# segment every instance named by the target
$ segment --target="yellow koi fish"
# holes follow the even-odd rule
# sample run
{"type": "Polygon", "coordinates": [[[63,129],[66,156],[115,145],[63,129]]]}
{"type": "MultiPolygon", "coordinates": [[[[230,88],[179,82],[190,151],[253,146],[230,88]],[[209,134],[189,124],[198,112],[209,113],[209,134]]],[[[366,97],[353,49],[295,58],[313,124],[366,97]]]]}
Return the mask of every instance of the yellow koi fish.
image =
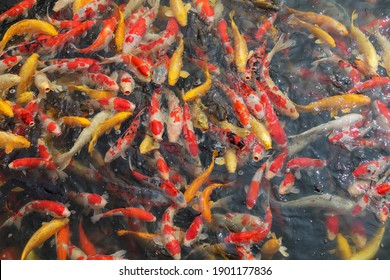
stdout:
{"type": "Polygon", "coordinates": [[[65,125],[73,128],[76,127],[88,127],[91,123],[89,119],[83,117],[73,116],[64,116],[58,120],[59,122],[65,125]]]}
{"type": "Polygon", "coordinates": [[[185,78],[189,75],[187,71],[182,71],[183,61],[182,61],[184,50],[184,41],[182,37],[180,39],[179,45],[172,55],[172,56],[169,61],[168,74],[168,84],[172,86],[176,84],[180,76],[181,77],[185,78]]]}
{"type": "Polygon", "coordinates": [[[373,45],[363,32],[358,28],[354,26],[354,21],[357,17],[356,11],[353,11],[351,18],[350,32],[352,37],[356,43],[357,48],[361,56],[361,60],[357,60],[356,63],[359,69],[364,73],[369,76],[376,76],[379,63],[379,59],[375,49],[373,45]]]}
{"type": "Polygon", "coordinates": [[[283,5],[287,10],[290,13],[294,14],[294,15],[302,20],[318,26],[327,32],[343,36],[348,36],[348,30],[343,24],[331,17],[323,14],[320,14],[313,12],[300,11],[295,9],[290,8],[285,5],[283,5]]]}
{"type": "Polygon", "coordinates": [[[340,259],[344,260],[349,259],[352,255],[351,249],[349,244],[347,240],[341,233],[337,233],[336,237],[336,241],[337,245],[336,251],[340,259]]]}
{"type": "Polygon", "coordinates": [[[187,24],[187,14],[191,7],[190,3],[185,4],[180,0],[171,0],[169,1],[170,5],[170,10],[166,11],[165,15],[169,17],[175,17],[178,23],[184,28],[187,24]]]}
{"type": "Polygon", "coordinates": [[[184,194],[187,203],[188,203],[193,199],[200,188],[207,180],[208,178],[212,172],[215,164],[215,159],[218,153],[215,149],[212,155],[212,159],[210,164],[208,168],[202,173],[189,185],[184,194]]]}
{"type": "Polygon", "coordinates": [[[2,53],[6,45],[11,38],[16,35],[29,34],[42,34],[52,36],[57,36],[58,33],[54,26],[46,22],[41,20],[31,19],[26,19],[18,22],[9,27],[5,33],[2,40],[0,42],[0,53],[2,53]]]}
{"type": "Polygon", "coordinates": [[[196,99],[200,98],[206,94],[210,89],[212,85],[212,81],[211,76],[209,73],[207,65],[205,68],[205,73],[206,81],[202,84],[186,92],[183,96],[183,101],[187,102],[188,101],[192,101],[196,99]]]}
{"type": "MultiPolygon", "coordinates": [[[[209,123],[207,116],[203,110],[202,109],[206,107],[199,101],[199,102],[192,103],[190,106],[191,115],[191,119],[193,123],[194,127],[201,129],[203,132],[208,130],[209,128],[208,122],[209,123]]],[[[197,102],[199,100],[198,98],[197,102]]]]}
{"type": "Polygon", "coordinates": [[[250,123],[251,127],[249,129],[251,132],[255,134],[258,139],[262,144],[266,150],[268,150],[272,148],[272,139],[270,135],[270,134],[266,128],[262,123],[252,116],[250,118],[250,123]]]}
{"type": "Polygon", "coordinates": [[[382,35],[379,29],[378,24],[375,29],[371,30],[368,30],[368,32],[372,33],[375,37],[380,46],[382,51],[381,54],[382,66],[386,69],[387,75],[388,76],[390,76],[390,42],[388,38],[386,36],[382,35]]]}
{"type": "Polygon", "coordinates": [[[122,12],[119,7],[115,4],[114,6],[116,7],[119,17],[117,27],[115,33],[115,42],[116,48],[119,53],[121,53],[123,48],[123,43],[125,36],[125,30],[126,28],[124,16],[122,12]]]}
{"type": "Polygon", "coordinates": [[[1,97],[0,99],[0,114],[6,115],[8,117],[13,117],[14,115],[11,105],[8,102],[4,101],[1,97]]]}
{"type": "Polygon", "coordinates": [[[233,31],[234,45],[234,61],[238,72],[241,73],[245,72],[245,70],[248,58],[249,57],[247,45],[245,38],[243,37],[234,21],[233,16],[234,18],[234,11],[233,11],[229,14],[231,21],[231,27],[233,31]]]}
{"type": "Polygon", "coordinates": [[[119,127],[121,123],[131,116],[133,112],[119,112],[109,119],[99,124],[94,132],[91,140],[89,144],[88,151],[91,155],[93,153],[95,144],[100,136],[109,131],[114,127],[119,127]]]}
{"type": "Polygon", "coordinates": [[[22,93],[17,97],[16,102],[19,105],[25,105],[31,101],[35,98],[35,93],[32,91],[27,91],[23,93],[22,93]]]}
{"type": "Polygon", "coordinates": [[[376,255],[381,244],[385,231],[386,226],[384,225],[380,227],[379,228],[374,237],[367,243],[365,247],[353,254],[347,259],[354,260],[368,260],[373,259],[376,255]]]}
{"type": "Polygon", "coordinates": [[[12,74],[2,74],[4,75],[0,75],[0,94],[1,92],[3,96],[7,93],[9,89],[15,85],[20,82],[20,78],[18,75],[12,74]]]}
{"type": "Polygon", "coordinates": [[[301,26],[308,30],[313,36],[317,38],[316,43],[319,44],[325,43],[329,46],[333,48],[337,46],[336,45],[335,41],[332,36],[331,36],[325,31],[319,27],[317,26],[301,20],[299,19],[294,16],[293,16],[289,18],[288,24],[295,26],[301,26]]]}
{"type": "Polygon", "coordinates": [[[19,75],[21,79],[19,83],[18,84],[16,92],[17,98],[23,93],[29,90],[30,87],[33,81],[33,78],[37,68],[39,55],[35,53],[32,54],[32,55],[28,57],[23,65],[20,70],[19,75]]]}
{"type": "Polygon", "coordinates": [[[316,113],[326,110],[331,112],[332,116],[336,115],[339,110],[345,113],[349,111],[353,108],[363,106],[369,104],[371,100],[370,98],[364,95],[360,94],[345,94],[341,95],[338,95],[324,98],[318,101],[312,102],[304,106],[295,104],[299,113],[304,112],[316,113]]]}
{"type": "Polygon", "coordinates": [[[271,239],[267,240],[262,246],[261,249],[261,255],[262,259],[272,259],[272,258],[276,253],[280,252],[284,257],[288,257],[290,255],[286,252],[287,248],[284,246],[282,246],[282,237],[278,238],[276,237],[275,233],[271,233],[271,239]]]}
{"type": "Polygon", "coordinates": [[[225,165],[229,173],[233,174],[236,172],[237,166],[237,158],[236,151],[234,148],[230,147],[231,148],[227,148],[224,157],[225,161],[225,165]]]}
{"type": "Polygon", "coordinates": [[[160,147],[159,143],[155,142],[153,137],[148,134],[145,134],[145,138],[144,139],[141,143],[139,147],[141,155],[142,154],[146,154],[150,152],[150,151],[154,149],[158,149],[160,147]]]}
{"type": "Polygon", "coordinates": [[[80,91],[87,94],[91,99],[107,98],[116,97],[117,94],[113,91],[109,91],[92,89],[87,86],[83,85],[68,85],[67,88],[72,91],[80,91]]]}
{"type": "Polygon", "coordinates": [[[31,144],[29,140],[22,136],[2,131],[0,131],[0,147],[1,149],[5,149],[6,154],[7,154],[11,153],[14,149],[18,149],[29,148],[31,144]]]}
{"type": "Polygon", "coordinates": [[[24,248],[21,256],[21,260],[25,260],[29,253],[34,249],[43,245],[46,240],[47,240],[54,235],[61,229],[66,226],[69,222],[69,218],[63,218],[61,219],[54,219],[52,220],[48,223],[46,223],[34,233],[28,241],[24,248]]]}

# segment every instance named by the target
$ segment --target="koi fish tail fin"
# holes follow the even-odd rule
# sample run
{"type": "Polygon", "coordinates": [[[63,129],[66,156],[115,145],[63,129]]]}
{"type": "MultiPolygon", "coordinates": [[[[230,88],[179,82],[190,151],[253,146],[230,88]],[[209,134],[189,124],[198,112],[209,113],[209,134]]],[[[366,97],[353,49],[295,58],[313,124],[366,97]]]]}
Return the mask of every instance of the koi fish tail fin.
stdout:
{"type": "Polygon", "coordinates": [[[110,255],[118,259],[123,259],[127,251],[125,250],[120,250],[110,255]]]}
{"type": "Polygon", "coordinates": [[[274,54],[290,47],[295,45],[296,42],[293,40],[287,39],[289,40],[284,41],[284,35],[282,34],[277,41],[274,47],[268,55],[270,59],[274,54]]]}
{"type": "Polygon", "coordinates": [[[104,214],[96,214],[98,215],[93,215],[91,218],[91,222],[94,223],[98,222],[103,215],[104,214]]]}
{"type": "Polygon", "coordinates": [[[15,225],[19,230],[21,225],[21,220],[20,218],[15,222],[13,217],[8,218],[0,227],[0,230],[5,227],[11,226],[11,225],[15,224],[15,225]]]}
{"type": "Polygon", "coordinates": [[[57,169],[59,170],[56,170],[57,173],[59,177],[63,182],[68,176],[63,170],[57,169]]]}
{"type": "Polygon", "coordinates": [[[66,168],[69,164],[72,159],[73,155],[74,154],[67,152],[69,153],[59,154],[55,160],[60,170],[62,170],[66,168]]]}
{"type": "Polygon", "coordinates": [[[352,13],[351,18],[351,25],[354,25],[354,20],[356,20],[358,16],[357,12],[356,11],[355,9],[352,13]]]}

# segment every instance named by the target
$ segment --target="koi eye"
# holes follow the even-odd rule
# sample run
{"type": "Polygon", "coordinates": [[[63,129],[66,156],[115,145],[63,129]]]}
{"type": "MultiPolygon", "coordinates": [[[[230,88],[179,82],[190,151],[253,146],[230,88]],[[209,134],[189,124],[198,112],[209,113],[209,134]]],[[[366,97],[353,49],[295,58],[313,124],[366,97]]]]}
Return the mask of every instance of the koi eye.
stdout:
{"type": "Polygon", "coordinates": [[[120,135],[121,133],[121,129],[120,131],[119,129],[115,131],[116,136],[117,135],[120,135]]]}

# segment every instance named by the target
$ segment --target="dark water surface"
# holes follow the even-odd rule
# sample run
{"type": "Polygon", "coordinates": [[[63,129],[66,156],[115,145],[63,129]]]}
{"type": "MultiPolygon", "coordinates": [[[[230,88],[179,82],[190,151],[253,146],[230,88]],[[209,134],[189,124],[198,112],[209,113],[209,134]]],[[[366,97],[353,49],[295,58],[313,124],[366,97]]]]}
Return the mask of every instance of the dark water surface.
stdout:
{"type": "MultiPolygon", "coordinates": [[[[154,163],[149,156],[140,155],[139,146],[147,132],[147,119],[144,115],[143,121],[131,148],[127,151],[125,157],[99,168],[96,160],[90,158],[86,146],[74,157],[91,171],[100,170],[89,178],[85,170],[78,173],[70,169],[64,169],[68,176],[65,180],[51,180],[44,170],[35,170],[23,172],[10,170],[7,165],[17,158],[36,157],[36,141],[44,132],[38,126],[27,132],[34,146],[26,150],[16,150],[8,155],[0,151],[1,166],[0,171],[6,179],[0,190],[0,223],[6,220],[25,204],[34,199],[44,199],[58,201],[69,205],[69,209],[74,211],[70,217],[71,239],[74,244],[79,244],[78,225],[81,218],[87,235],[100,254],[111,254],[120,250],[126,250],[125,259],[170,259],[169,253],[153,240],[144,240],[131,236],[118,237],[115,231],[129,228],[139,232],[160,233],[161,217],[170,202],[159,190],[148,188],[129,174],[129,157],[138,172],[152,176],[156,173],[154,163]],[[80,206],[73,203],[66,197],[69,191],[108,194],[107,210],[122,207],[142,207],[155,215],[158,221],[148,224],[116,217],[103,219],[94,225],[80,206]],[[14,191],[16,187],[23,188],[22,192],[14,191]]],[[[282,8],[274,26],[297,43],[286,52],[277,53],[271,63],[270,74],[277,85],[296,103],[304,104],[351,89],[351,83],[337,67],[326,64],[321,65],[318,71],[329,77],[329,82],[319,82],[312,77],[306,78],[297,74],[296,69],[309,68],[316,57],[324,55],[322,48],[309,37],[309,32],[303,29],[298,30],[286,24],[287,17],[282,8]]],[[[302,177],[294,183],[301,193],[280,196],[276,193],[283,174],[271,180],[270,199],[285,202],[312,195],[333,194],[356,202],[360,199],[351,197],[348,192],[348,187],[353,181],[352,171],[362,162],[389,155],[388,146],[379,148],[356,148],[351,151],[329,143],[326,137],[320,137],[295,156],[329,160],[329,166],[319,170],[302,171],[302,177]]],[[[290,256],[286,258],[278,252],[273,259],[312,259],[317,260],[339,259],[339,255],[328,253],[337,247],[335,240],[327,240],[325,221],[325,215],[331,212],[327,209],[282,207],[276,203],[271,203],[273,217],[272,232],[282,239],[290,256]]],[[[229,196],[234,197],[223,207],[213,208],[214,213],[246,213],[263,217],[267,200],[264,192],[252,210],[248,210],[245,203],[245,186],[249,184],[255,172],[268,157],[278,153],[280,149],[268,151],[266,157],[258,163],[250,159],[237,168],[236,174],[229,174],[224,166],[216,165],[210,177],[210,182],[226,182],[234,180],[233,187],[215,190],[210,198],[214,202],[229,196]]],[[[384,18],[390,16],[390,1],[354,1],[299,0],[283,2],[288,6],[296,9],[326,14],[340,21],[349,29],[351,12],[355,10],[360,14],[355,23],[358,27],[377,18],[384,18]]],[[[220,42],[214,31],[209,31],[191,9],[188,26],[180,29],[185,39],[186,47],[184,55],[195,57],[192,43],[201,46],[212,62],[220,67],[223,77],[226,69],[234,69],[226,63],[220,42]]],[[[0,230],[0,252],[7,252],[14,258],[18,258],[24,246],[34,232],[51,218],[35,213],[25,216],[20,232],[14,227],[6,227],[0,230]]],[[[255,8],[246,1],[224,0],[224,19],[229,22],[229,11],[235,9],[235,20],[241,32],[251,38],[248,44],[250,50],[258,47],[251,34],[261,23],[262,16],[270,17],[272,10],[255,8]]],[[[165,134],[159,149],[170,167],[180,173],[190,184],[195,178],[195,165],[188,160],[188,154],[181,144],[169,144],[165,134]]],[[[222,258],[220,253],[210,253],[198,246],[221,243],[228,233],[227,229],[207,225],[203,231],[209,236],[189,247],[182,246],[181,258],[196,259],[222,258]]],[[[59,112],[59,116],[85,113],[86,109],[81,105],[87,96],[79,94],[49,93],[44,103],[45,110],[52,109],[59,112]]],[[[215,118],[239,124],[228,99],[215,86],[201,100],[209,108],[208,112],[215,118]]],[[[304,113],[295,121],[278,114],[288,136],[296,135],[332,119],[327,111],[316,114],[304,113]]],[[[349,228],[355,218],[362,223],[370,240],[381,224],[375,214],[375,208],[370,205],[362,216],[354,217],[348,213],[339,216],[339,232],[349,237],[349,228]]],[[[217,148],[222,156],[227,144],[196,128],[200,151],[200,159],[204,169],[210,164],[212,150],[217,148]]],[[[117,95],[132,101],[137,107],[134,116],[149,103],[155,84],[137,82],[137,89],[129,96],[117,95]]],[[[179,97],[181,89],[187,90],[204,81],[203,72],[187,61],[184,68],[192,74],[186,79],[181,79],[172,89],[179,97]]],[[[63,127],[63,134],[58,138],[48,137],[51,146],[58,150],[67,151],[72,147],[81,130],[63,127]]],[[[199,213],[190,206],[179,211],[174,218],[175,225],[185,231],[199,213]]],[[[113,131],[99,139],[95,149],[103,155],[121,134],[113,131]]],[[[55,1],[38,0],[38,4],[28,13],[28,18],[42,18],[55,1]]],[[[375,259],[390,259],[390,228],[388,227],[375,259]]],[[[35,252],[40,259],[56,259],[55,247],[48,241],[35,252]]],[[[95,25],[82,40],[75,40],[74,44],[79,48],[89,46],[96,37],[100,27],[95,25]]],[[[373,96],[389,105],[389,87],[373,90],[373,96]]],[[[57,54],[56,58],[75,57],[80,56],[71,44],[57,54]]],[[[114,56],[116,47],[107,52],[103,50],[85,57],[97,58],[114,56]]],[[[228,258],[238,259],[234,245],[228,245],[222,248],[228,258]]],[[[353,64],[354,41],[346,38],[349,56],[344,58],[353,64]]],[[[12,130],[15,125],[12,120],[1,119],[0,130],[12,130]]],[[[0,0],[0,12],[6,11],[15,2],[0,0]]],[[[16,21],[0,24],[0,36],[16,21]]],[[[155,26],[155,34],[165,29],[165,22],[160,20],[155,26]]],[[[259,253],[262,243],[251,245],[253,255],[259,253]]],[[[132,117],[121,126],[121,132],[126,130],[131,122],[132,117]]],[[[108,73],[120,68],[120,64],[107,67],[108,73]]],[[[16,38],[8,43],[8,47],[18,43],[21,38],[16,38]]],[[[267,53],[273,48],[273,40],[269,38],[267,53]]],[[[386,77],[386,71],[381,66],[377,72],[386,77]]],[[[71,12],[67,8],[61,16],[65,18],[71,12]]],[[[20,66],[16,66],[9,73],[18,73],[20,66]]],[[[389,36],[388,27],[382,30],[384,36],[389,36]]],[[[370,131],[367,138],[375,138],[374,132],[370,131]]],[[[161,0],[161,5],[169,5],[169,1],[161,0]]],[[[358,113],[364,110],[357,108],[350,111],[358,113]]],[[[370,37],[376,48],[380,49],[376,41],[370,37]]],[[[170,57],[175,47],[171,47],[168,52],[170,57]]],[[[47,59],[45,54],[41,54],[41,59],[47,59]]],[[[334,52],[342,56],[336,47],[334,52]]],[[[52,80],[61,78],[53,75],[52,80]]],[[[167,101],[162,105],[167,109],[167,101]]],[[[127,1],[114,1],[121,4],[127,1]]]]}

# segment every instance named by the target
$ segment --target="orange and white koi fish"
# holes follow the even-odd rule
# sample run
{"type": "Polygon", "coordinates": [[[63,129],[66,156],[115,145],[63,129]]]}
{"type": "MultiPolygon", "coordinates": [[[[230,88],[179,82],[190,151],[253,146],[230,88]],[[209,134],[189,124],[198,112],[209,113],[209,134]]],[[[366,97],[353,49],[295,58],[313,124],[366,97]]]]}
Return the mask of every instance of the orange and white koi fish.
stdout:
{"type": "Polygon", "coordinates": [[[158,150],[154,150],[154,158],[157,170],[160,176],[163,180],[169,180],[169,168],[166,161],[158,150]]]}
{"type": "Polygon", "coordinates": [[[34,233],[30,238],[26,244],[24,248],[21,256],[21,260],[25,260],[28,254],[35,248],[42,246],[46,240],[47,240],[54,235],[61,229],[66,226],[69,222],[69,218],[64,218],[60,219],[54,219],[50,221],[51,222],[45,224],[34,233]]]}
{"type": "Polygon", "coordinates": [[[379,59],[374,46],[366,36],[359,28],[355,27],[354,22],[358,15],[354,10],[351,17],[350,34],[356,43],[358,51],[361,55],[361,59],[357,64],[359,69],[364,73],[369,76],[376,76],[379,63],[379,59]]]}
{"type": "Polygon", "coordinates": [[[177,209],[173,203],[172,205],[167,208],[164,212],[161,219],[161,229],[162,241],[164,246],[172,257],[176,260],[181,258],[181,250],[179,242],[174,233],[174,229],[173,218],[177,211],[177,209]]]}
{"type": "Polygon", "coordinates": [[[82,1],[73,6],[74,11],[73,12],[73,20],[76,21],[83,21],[86,19],[93,19],[97,17],[101,14],[104,13],[111,2],[111,0],[93,0],[91,1],[82,1]]]}
{"type": "Polygon", "coordinates": [[[158,8],[161,0],[155,0],[152,8],[146,12],[143,16],[138,18],[135,22],[130,28],[131,29],[126,30],[125,38],[123,42],[123,53],[128,54],[132,53],[132,52],[140,43],[145,34],[148,32],[158,13],[158,8]]]}
{"type": "Polygon", "coordinates": [[[0,147],[1,149],[5,149],[5,153],[7,154],[11,153],[14,149],[20,149],[29,148],[31,144],[29,140],[22,136],[2,131],[0,131],[0,147]]]}
{"type": "Polygon", "coordinates": [[[287,7],[286,5],[282,5],[287,9],[288,12],[293,14],[297,17],[304,21],[309,22],[318,26],[330,33],[343,36],[348,36],[348,30],[343,24],[331,17],[326,15],[313,12],[301,11],[287,7]]]}
{"type": "Polygon", "coordinates": [[[300,170],[304,169],[304,170],[321,168],[327,165],[328,161],[324,160],[308,158],[297,157],[292,159],[287,162],[286,167],[286,172],[293,172],[295,177],[299,180],[301,176],[300,174],[300,170]]]}
{"type": "Polygon", "coordinates": [[[261,165],[253,176],[251,181],[249,185],[246,189],[246,204],[248,209],[252,209],[255,205],[260,194],[260,187],[262,178],[265,170],[267,166],[266,162],[261,165]]]}
{"type": "Polygon", "coordinates": [[[214,16],[214,11],[212,5],[211,5],[209,0],[192,0],[192,2],[196,9],[199,14],[200,18],[209,26],[213,26],[214,24],[215,17],[214,16]]]}
{"type": "Polygon", "coordinates": [[[278,52],[294,45],[296,43],[291,40],[284,41],[284,37],[285,36],[281,35],[274,47],[266,56],[265,58],[260,72],[264,86],[263,88],[274,105],[276,110],[285,115],[293,119],[297,119],[299,116],[294,104],[275,84],[271,78],[269,74],[269,69],[273,56],[278,52]]]}
{"type": "Polygon", "coordinates": [[[79,244],[81,248],[81,250],[88,256],[92,256],[97,254],[96,250],[94,246],[86,234],[83,227],[83,219],[80,219],[78,226],[79,234],[79,244]]]}
{"type": "Polygon", "coordinates": [[[352,172],[355,177],[361,179],[366,179],[377,180],[379,175],[383,173],[389,165],[390,159],[390,157],[386,156],[374,160],[366,162],[365,162],[356,167],[354,171],[352,172]]]}
{"type": "Polygon", "coordinates": [[[197,240],[203,238],[202,233],[201,233],[204,227],[204,220],[202,215],[198,215],[193,221],[187,230],[184,237],[183,245],[188,247],[192,245],[197,240]]]}
{"type": "Polygon", "coordinates": [[[36,4],[37,0],[24,0],[19,3],[13,6],[1,14],[0,15],[0,23],[3,22],[8,22],[13,20],[22,15],[26,16],[30,9],[36,4]]]}
{"type": "Polygon", "coordinates": [[[22,220],[25,216],[33,212],[37,212],[49,215],[55,218],[68,218],[71,214],[68,208],[63,204],[58,202],[47,200],[33,200],[24,205],[15,215],[6,220],[4,224],[0,227],[15,225],[20,230],[22,220]]]}
{"type": "Polygon", "coordinates": [[[168,102],[168,113],[169,117],[167,123],[168,140],[171,142],[176,143],[181,135],[184,123],[183,116],[183,110],[180,104],[179,100],[171,90],[166,89],[164,92],[167,100],[168,102]]]}
{"type": "Polygon", "coordinates": [[[163,88],[159,87],[154,90],[154,91],[151,98],[151,102],[149,106],[149,128],[156,142],[161,142],[162,140],[162,136],[164,132],[164,120],[161,108],[162,89],[163,88]]]}
{"type": "Polygon", "coordinates": [[[13,37],[17,35],[30,34],[41,34],[51,36],[57,36],[58,33],[54,26],[46,22],[41,20],[31,19],[26,19],[18,22],[9,27],[3,36],[2,40],[0,42],[0,53],[2,53],[6,45],[11,39],[13,37]]]}
{"type": "Polygon", "coordinates": [[[295,177],[293,173],[291,172],[287,172],[284,177],[282,181],[279,186],[278,191],[279,195],[286,195],[290,193],[295,193],[295,194],[300,192],[300,190],[294,187],[295,179],[295,177]]]}
{"type": "Polygon", "coordinates": [[[123,98],[117,97],[110,98],[106,98],[101,98],[87,100],[85,101],[87,105],[91,106],[94,109],[111,110],[117,112],[133,112],[135,109],[135,105],[131,102],[123,98]]]}
{"type": "Polygon", "coordinates": [[[114,80],[110,77],[104,74],[100,73],[87,73],[83,75],[82,74],[81,81],[83,83],[90,84],[94,86],[98,86],[100,90],[101,89],[109,91],[115,91],[119,90],[119,86],[115,80],[114,80]]]}
{"type": "Polygon", "coordinates": [[[386,131],[390,131],[390,110],[385,103],[379,100],[376,100],[371,103],[375,118],[376,123],[380,128],[381,130],[386,131]]]}
{"type": "Polygon", "coordinates": [[[286,151],[282,151],[279,155],[275,156],[269,163],[266,170],[265,177],[267,180],[271,180],[274,177],[279,174],[279,173],[282,169],[284,165],[288,155],[288,152],[286,151]]]}
{"type": "Polygon", "coordinates": [[[67,255],[70,260],[85,260],[87,259],[87,255],[79,248],[73,244],[69,244],[68,248],[67,249],[67,255]]]}
{"type": "Polygon", "coordinates": [[[183,111],[183,129],[182,127],[184,141],[185,145],[186,148],[192,157],[193,158],[197,158],[199,153],[199,149],[196,134],[195,135],[193,124],[191,118],[191,112],[188,104],[184,102],[183,111]]]}
{"type": "Polygon", "coordinates": [[[83,192],[77,193],[73,191],[70,191],[68,195],[70,199],[76,203],[77,204],[85,208],[89,211],[89,210],[93,210],[94,211],[94,215],[99,214],[100,211],[104,208],[107,203],[107,196],[108,195],[104,194],[101,196],[97,194],[93,193],[89,193],[83,192]]]}
{"type": "Polygon", "coordinates": [[[225,55],[225,57],[226,61],[230,64],[234,61],[234,49],[231,44],[229,38],[227,28],[227,22],[223,19],[222,18],[218,24],[217,29],[217,30],[219,37],[222,43],[223,48],[225,55]]]}
{"type": "Polygon", "coordinates": [[[135,88],[135,83],[134,79],[131,75],[131,74],[126,71],[120,69],[118,77],[118,82],[120,89],[121,92],[126,96],[131,94],[135,88]]]}
{"type": "Polygon", "coordinates": [[[257,41],[258,41],[262,40],[267,31],[271,28],[275,21],[279,13],[275,12],[260,26],[259,27],[256,32],[255,37],[257,41]]]}
{"type": "Polygon", "coordinates": [[[10,56],[5,58],[1,60],[0,61],[0,73],[2,73],[5,71],[10,69],[19,63],[23,58],[24,57],[16,55],[14,56],[10,56]]]}
{"type": "Polygon", "coordinates": [[[139,220],[148,222],[152,222],[156,221],[156,217],[152,214],[149,212],[139,208],[131,207],[128,207],[124,208],[119,208],[113,209],[107,212],[100,214],[93,215],[90,220],[94,223],[98,222],[101,218],[104,218],[114,216],[121,216],[138,219],[139,220]]]}
{"type": "Polygon", "coordinates": [[[390,78],[388,77],[372,77],[372,78],[363,82],[361,82],[355,85],[354,87],[347,91],[347,94],[350,94],[358,92],[364,92],[373,89],[377,87],[382,87],[386,86],[390,84],[390,78]]]}

